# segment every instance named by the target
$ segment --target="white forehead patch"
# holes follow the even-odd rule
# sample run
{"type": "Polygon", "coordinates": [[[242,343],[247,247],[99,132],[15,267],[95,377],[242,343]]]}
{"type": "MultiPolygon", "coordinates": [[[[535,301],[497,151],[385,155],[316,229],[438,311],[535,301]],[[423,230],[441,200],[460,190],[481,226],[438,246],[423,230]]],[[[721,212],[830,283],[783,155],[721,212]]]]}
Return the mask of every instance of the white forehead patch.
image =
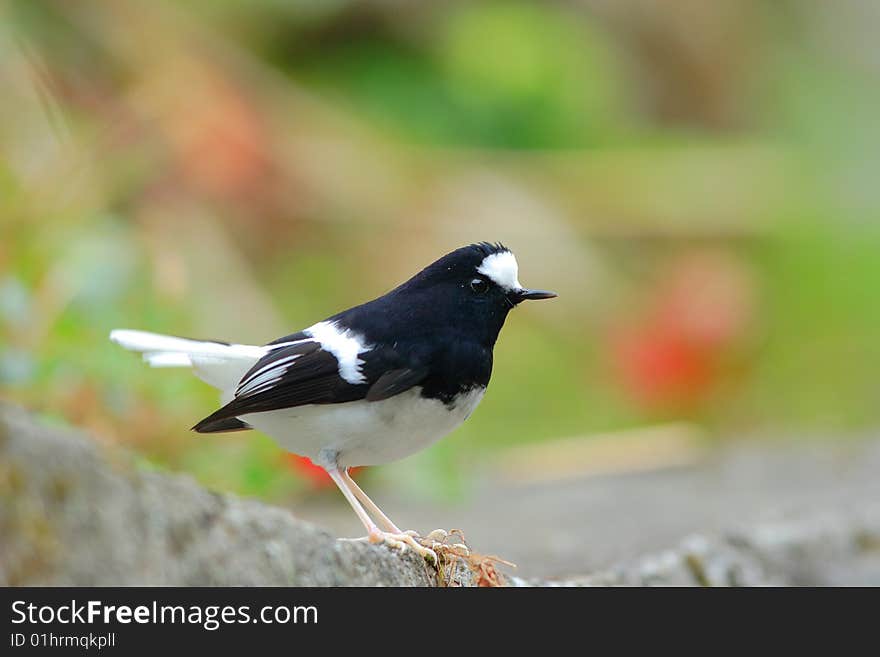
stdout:
{"type": "Polygon", "coordinates": [[[489,278],[504,290],[511,290],[522,289],[518,279],[518,264],[515,257],[512,252],[506,251],[494,253],[484,258],[477,271],[489,278]]]}

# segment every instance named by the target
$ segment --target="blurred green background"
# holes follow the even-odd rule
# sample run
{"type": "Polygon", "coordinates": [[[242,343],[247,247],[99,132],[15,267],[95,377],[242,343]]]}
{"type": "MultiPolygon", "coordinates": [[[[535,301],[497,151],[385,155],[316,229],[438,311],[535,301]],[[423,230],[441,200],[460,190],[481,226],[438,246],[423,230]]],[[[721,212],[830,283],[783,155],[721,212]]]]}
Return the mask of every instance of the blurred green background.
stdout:
{"type": "MultiPolygon", "coordinates": [[[[658,443],[650,463],[673,462],[687,446],[755,436],[849,432],[879,424],[880,286],[880,5],[869,0],[735,0],[512,2],[249,1],[23,0],[0,2],[0,393],[57,421],[87,428],[97,438],[136,449],[147,466],[189,471],[209,486],[275,499],[302,499],[327,483],[257,432],[198,437],[187,428],[216,407],[216,393],[183,370],[151,370],[106,339],[111,328],[122,327],[261,344],[385,291],[452,248],[477,240],[501,240],[517,253],[524,284],[558,290],[560,299],[513,312],[496,349],[495,377],[480,410],[455,434],[397,468],[383,484],[436,499],[466,495],[470,481],[492,465],[522,474],[523,448],[588,443],[599,433],[622,451],[606,459],[614,470],[640,465],[653,427],[667,428],[688,438],[658,443]]],[[[563,452],[534,464],[538,478],[572,470],[563,452]]]]}

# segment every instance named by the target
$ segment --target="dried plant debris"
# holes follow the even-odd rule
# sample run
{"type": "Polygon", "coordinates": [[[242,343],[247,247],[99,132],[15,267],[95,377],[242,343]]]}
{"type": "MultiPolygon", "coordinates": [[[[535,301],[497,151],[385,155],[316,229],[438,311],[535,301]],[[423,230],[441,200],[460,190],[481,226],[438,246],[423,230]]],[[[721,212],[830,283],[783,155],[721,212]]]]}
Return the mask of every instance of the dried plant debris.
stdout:
{"type": "Polygon", "coordinates": [[[449,532],[442,530],[435,530],[421,540],[422,544],[434,551],[438,558],[436,564],[438,586],[459,587],[464,576],[471,574],[476,585],[482,587],[496,587],[505,585],[505,579],[498,569],[499,564],[516,569],[516,565],[495,555],[482,555],[471,550],[461,530],[454,529],[449,532]]]}

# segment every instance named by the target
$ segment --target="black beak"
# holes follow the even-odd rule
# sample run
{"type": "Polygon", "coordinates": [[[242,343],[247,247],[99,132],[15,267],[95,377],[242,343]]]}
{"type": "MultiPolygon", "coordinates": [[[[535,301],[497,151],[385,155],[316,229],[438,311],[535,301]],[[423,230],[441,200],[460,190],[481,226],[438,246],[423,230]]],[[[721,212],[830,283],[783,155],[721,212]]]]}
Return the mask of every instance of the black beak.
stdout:
{"type": "Polygon", "coordinates": [[[519,289],[521,290],[516,290],[511,293],[511,300],[516,304],[526,300],[537,300],[554,298],[558,296],[555,292],[543,290],[527,289],[519,289]]]}

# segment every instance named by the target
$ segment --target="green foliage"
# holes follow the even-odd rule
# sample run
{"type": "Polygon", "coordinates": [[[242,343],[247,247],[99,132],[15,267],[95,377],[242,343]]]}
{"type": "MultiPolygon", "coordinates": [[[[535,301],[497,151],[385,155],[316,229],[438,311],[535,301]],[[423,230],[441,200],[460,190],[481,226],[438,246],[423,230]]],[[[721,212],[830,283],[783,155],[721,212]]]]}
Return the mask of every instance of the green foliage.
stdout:
{"type": "Polygon", "coordinates": [[[357,35],[290,62],[293,73],[326,92],[348,100],[379,125],[402,136],[435,145],[456,144],[510,149],[571,148],[608,143],[626,128],[626,108],[622,101],[621,80],[607,39],[587,22],[575,20],[561,9],[524,3],[463,4],[432,29],[428,43],[414,44],[377,33],[357,35]]]}

